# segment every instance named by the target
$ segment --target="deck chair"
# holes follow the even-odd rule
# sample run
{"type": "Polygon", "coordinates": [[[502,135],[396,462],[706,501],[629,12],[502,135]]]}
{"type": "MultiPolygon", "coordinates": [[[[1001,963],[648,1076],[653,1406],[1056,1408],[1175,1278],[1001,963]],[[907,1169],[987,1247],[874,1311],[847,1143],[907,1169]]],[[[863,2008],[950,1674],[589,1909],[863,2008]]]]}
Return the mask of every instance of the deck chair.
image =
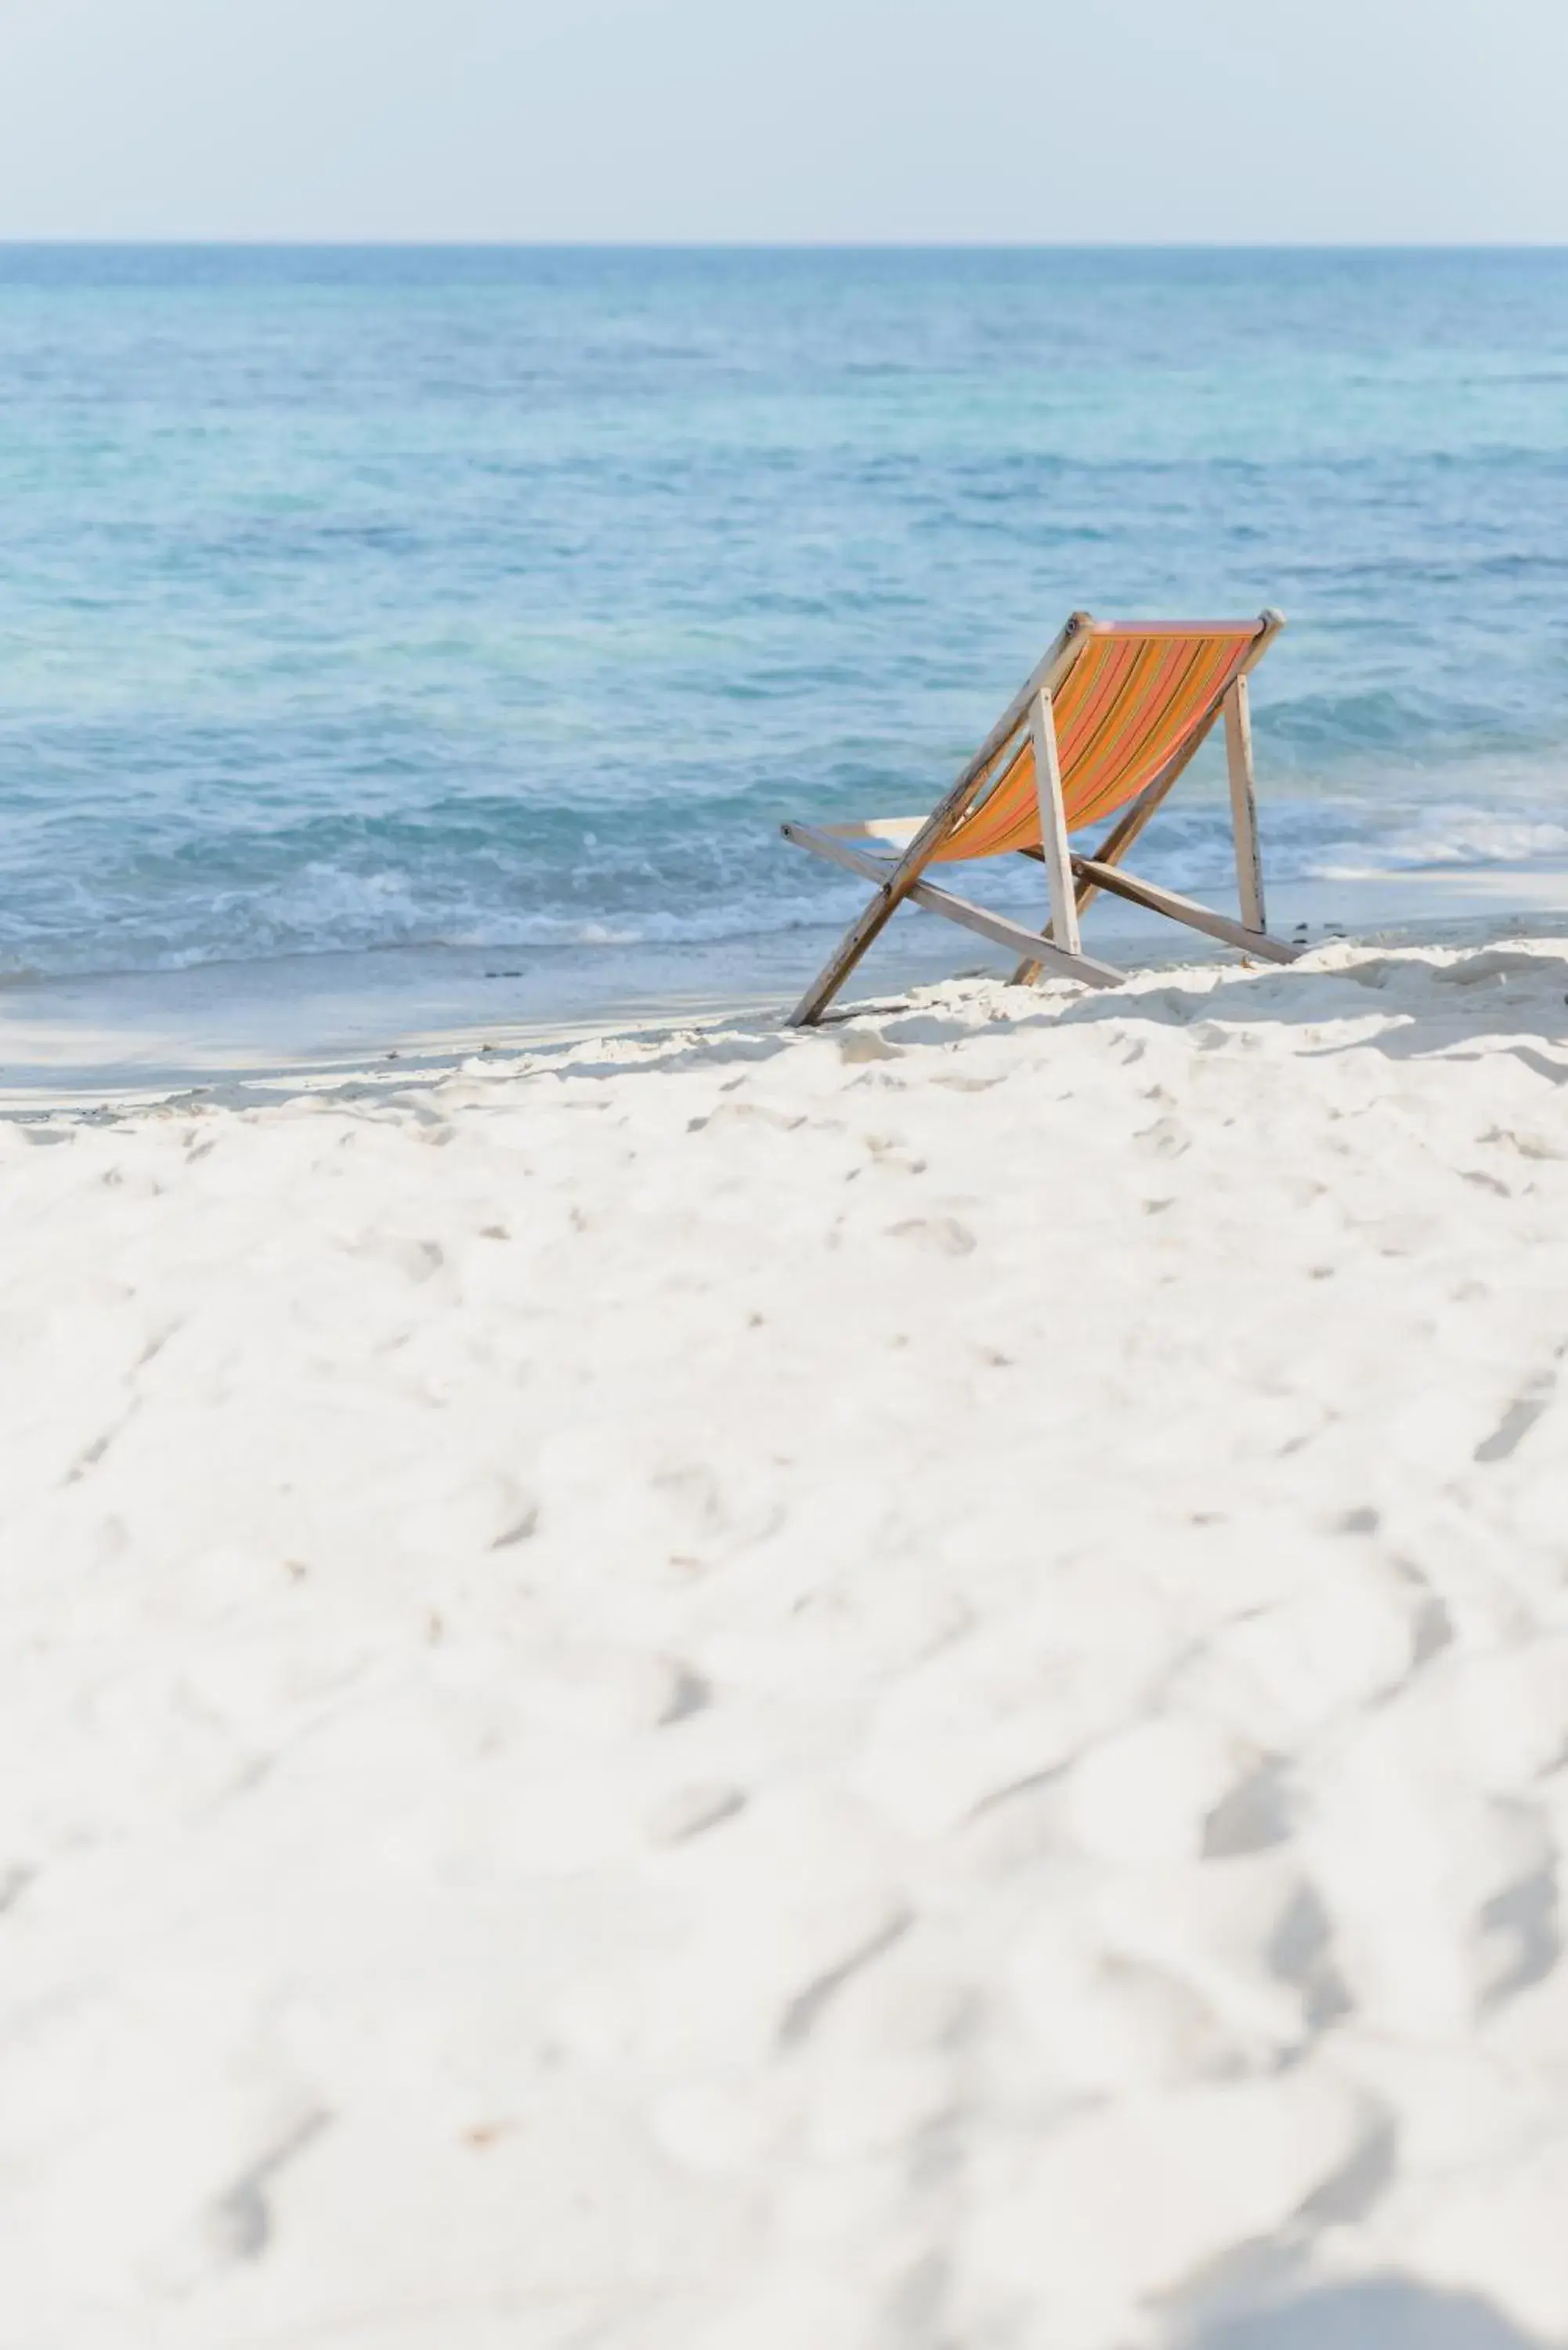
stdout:
{"type": "Polygon", "coordinates": [[[786,839],[877,884],[875,895],[791,1016],[791,1025],[815,1024],[899,904],[907,899],[1014,951],[1021,959],[1014,978],[1031,983],[1044,971],[1099,987],[1116,985],[1126,973],[1082,951],[1079,916],[1103,890],[1258,956],[1286,963],[1303,951],[1268,935],[1256,822],[1247,677],[1284,624],[1281,613],[1266,609],[1255,621],[1112,624],[1075,612],[950,792],[929,816],[820,826],[785,822],[786,839]],[[1241,911],[1241,921],[1125,872],[1120,863],[1223,713],[1241,911]],[[1018,852],[1045,864],[1051,923],[1038,934],[925,879],[929,866],[1018,852]],[[1093,856],[1073,854],[1068,834],[1106,816],[1116,819],[1093,856]]]}

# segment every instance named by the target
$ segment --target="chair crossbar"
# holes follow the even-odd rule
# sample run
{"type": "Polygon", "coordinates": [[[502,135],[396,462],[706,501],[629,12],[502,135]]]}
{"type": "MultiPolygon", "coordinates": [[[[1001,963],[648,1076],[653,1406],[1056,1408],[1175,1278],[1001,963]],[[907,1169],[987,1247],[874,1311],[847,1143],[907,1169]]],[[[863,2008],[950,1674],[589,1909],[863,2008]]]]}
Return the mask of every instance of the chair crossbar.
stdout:
{"type": "MultiPolygon", "coordinates": [[[[1044,936],[936,885],[919,879],[906,891],[910,900],[1013,951],[1037,959],[1047,969],[1095,987],[1121,985],[1127,974],[1116,967],[1087,956],[1067,952],[1044,936]]],[[[896,859],[857,849],[816,827],[791,822],[782,827],[786,837],[813,853],[885,887],[896,869],[896,859]]]]}
{"type": "Polygon", "coordinates": [[[1128,874],[1125,870],[1095,858],[1075,856],[1072,860],[1075,877],[1128,902],[1178,921],[1251,954],[1286,964],[1296,960],[1303,950],[1226,917],[1192,899],[1128,874]]]}

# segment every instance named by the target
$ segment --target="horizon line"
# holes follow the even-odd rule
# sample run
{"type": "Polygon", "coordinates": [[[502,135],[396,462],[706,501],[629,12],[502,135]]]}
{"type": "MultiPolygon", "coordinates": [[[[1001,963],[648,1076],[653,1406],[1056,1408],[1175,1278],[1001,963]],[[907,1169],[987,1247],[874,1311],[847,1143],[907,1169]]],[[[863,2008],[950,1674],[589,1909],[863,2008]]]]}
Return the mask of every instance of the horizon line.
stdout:
{"type": "Polygon", "coordinates": [[[585,253],[1105,254],[1108,253],[1505,254],[1568,253],[1568,239],[1188,239],[784,238],[652,238],[438,236],[12,234],[0,232],[0,252],[56,250],[86,251],[585,253]]]}

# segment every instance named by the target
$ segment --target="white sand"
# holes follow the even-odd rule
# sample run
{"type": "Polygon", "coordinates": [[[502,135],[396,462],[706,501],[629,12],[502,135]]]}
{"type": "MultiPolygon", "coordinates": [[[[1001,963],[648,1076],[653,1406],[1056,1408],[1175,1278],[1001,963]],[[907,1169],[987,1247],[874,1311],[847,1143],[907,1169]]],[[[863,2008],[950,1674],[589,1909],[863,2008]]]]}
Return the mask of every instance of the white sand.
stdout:
{"type": "Polygon", "coordinates": [[[1556,1909],[1568,1786],[1568,950],[1544,941],[1480,951],[1328,950],[1292,972],[1168,972],[1097,1000],[970,983],[805,1039],[753,1027],[600,1044],[249,1110],[202,1103],[4,1128],[5,1607],[0,1640],[0,2350],[1126,2350],[1168,2342],[1481,2350],[1568,2339],[1568,1983],[1556,1909]]]}

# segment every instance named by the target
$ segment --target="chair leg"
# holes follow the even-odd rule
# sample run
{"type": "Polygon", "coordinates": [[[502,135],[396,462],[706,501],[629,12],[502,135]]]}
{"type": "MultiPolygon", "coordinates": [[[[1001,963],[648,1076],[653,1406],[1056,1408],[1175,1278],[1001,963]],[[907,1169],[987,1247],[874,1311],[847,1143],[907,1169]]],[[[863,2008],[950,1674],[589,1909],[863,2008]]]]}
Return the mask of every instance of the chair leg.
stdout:
{"type": "MultiPolygon", "coordinates": [[[[815,1024],[896,910],[919,881],[921,874],[992,775],[992,768],[977,761],[917,833],[865,910],[846,933],[835,953],[792,1013],[787,1024],[797,1027],[815,1024]]],[[[784,824],[785,837],[799,838],[811,828],[784,824]]]]}
{"type": "Polygon", "coordinates": [[[1237,678],[1224,698],[1224,719],[1230,792],[1240,905],[1243,926],[1251,931],[1265,932],[1267,925],[1256,808],[1248,681],[1244,673],[1237,678]]]}
{"type": "MultiPolygon", "coordinates": [[[[931,828],[929,823],[844,936],[835,952],[789,1016],[789,1026],[815,1025],[904,899],[908,896],[951,825],[945,826],[928,840],[931,828]]],[[[786,837],[794,837],[805,827],[784,827],[786,837]]]]}
{"type": "Polygon", "coordinates": [[[818,1024],[833,999],[873,942],[894,909],[888,901],[889,891],[885,884],[844,937],[837,949],[790,1014],[786,1024],[796,1028],[818,1024]]]}
{"type": "Polygon", "coordinates": [[[1049,887],[1052,939],[1063,951],[1075,954],[1081,951],[1076,904],[1052,700],[1043,689],[1033,704],[1031,722],[1042,844],[1049,887]]]}
{"type": "MultiPolygon", "coordinates": [[[[1078,895],[1073,870],[1052,698],[1044,689],[1036,696],[1030,712],[1041,835],[1041,853],[1047,873],[1051,917],[1046,935],[1064,953],[1081,954],[1078,895]]],[[[1012,977],[1014,984],[1035,984],[1043,972],[1043,960],[1028,957],[1017,966],[1012,977]]]]}

